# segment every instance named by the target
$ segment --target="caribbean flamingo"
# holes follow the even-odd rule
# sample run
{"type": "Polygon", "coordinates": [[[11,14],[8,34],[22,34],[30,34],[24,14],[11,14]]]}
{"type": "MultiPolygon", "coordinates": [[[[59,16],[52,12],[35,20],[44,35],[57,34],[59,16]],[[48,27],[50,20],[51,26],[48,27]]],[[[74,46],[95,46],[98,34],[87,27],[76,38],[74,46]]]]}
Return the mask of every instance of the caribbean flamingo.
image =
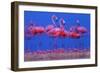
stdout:
{"type": "Polygon", "coordinates": [[[60,22],[60,27],[56,27],[52,29],[49,31],[48,32],[49,36],[53,36],[51,37],[55,38],[55,42],[56,40],[56,38],[59,37],[63,37],[64,38],[68,36],[68,32],[64,29],[64,25],[65,21],[62,19],[60,19],[59,24],[60,22]]]}
{"type": "Polygon", "coordinates": [[[33,31],[33,25],[34,25],[31,21],[29,25],[25,27],[25,37],[29,37],[28,38],[33,36],[35,34],[31,31],[33,31]]]}
{"type": "MultiPolygon", "coordinates": [[[[53,15],[52,15],[51,19],[53,24],[48,25],[45,29],[46,33],[47,34],[51,37],[54,38],[55,42],[56,40],[56,39],[59,35],[59,30],[60,30],[57,26],[55,22],[58,18],[57,16],[53,15]]],[[[56,48],[56,45],[55,46],[56,48]]]]}
{"type": "Polygon", "coordinates": [[[46,27],[46,32],[49,36],[54,38],[55,42],[54,43],[55,49],[56,47],[56,42],[55,44],[57,37],[59,37],[60,36],[61,28],[57,27],[57,26],[55,22],[55,20],[59,19],[56,17],[58,16],[53,15],[52,18],[52,20],[53,24],[46,27]]]}
{"type": "Polygon", "coordinates": [[[60,37],[64,37],[62,38],[68,37],[68,33],[69,34],[67,30],[66,30],[64,26],[65,24],[65,22],[63,18],[61,18],[59,22],[60,24],[61,31],[60,32],[60,37]]]}
{"type": "Polygon", "coordinates": [[[41,26],[34,26],[36,25],[31,22],[33,21],[31,21],[28,27],[27,27],[25,32],[26,36],[33,36],[44,33],[45,32],[45,28],[41,26]]]}
{"type": "Polygon", "coordinates": [[[79,22],[80,22],[78,19],[76,20],[77,26],[75,26],[69,29],[72,30],[73,30],[77,32],[82,34],[87,32],[87,29],[85,27],[81,26],[79,22]]]}
{"type": "Polygon", "coordinates": [[[36,24],[34,24],[33,25],[32,20],[27,28],[27,32],[29,32],[31,34],[35,36],[35,35],[44,33],[45,32],[45,28],[41,26],[36,26],[36,24]]]}
{"type": "Polygon", "coordinates": [[[82,33],[86,33],[87,31],[88,30],[84,27],[79,25],[81,24],[78,22],[80,22],[77,18],[76,23],[78,24],[77,28],[77,32],[82,33]]]}
{"type": "MultiPolygon", "coordinates": [[[[65,21],[62,17],[59,21],[61,30],[60,33],[60,35],[59,36],[63,38],[61,39],[68,37],[69,36],[69,32],[66,30],[64,26],[65,26],[65,21]]],[[[62,48],[64,46],[63,42],[62,44],[62,48]]]]}
{"type": "Polygon", "coordinates": [[[70,37],[74,38],[78,38],[83,34],[87,32],[87,29],[85,27],[81,26],[80,25],[78,18],[76,21],[77,25],[78,26],[74,26],[70,28],[71,33],[70,31],[70,37]]]}
{"type": "MultiPolygon", "coordinates": [[[[45,28],[41,26],[36,26],[36,24],[35,24],[31,21],[30,25],[27,27],[27,32],[26,30],[27,33],[25,34],[33,36],[39,35],[45,32],[45,28]]],[[[40,47],[42,44],[40,40],[39,45],[40,47]]]]}
{"type": "Polygon", "coordinates": [[[52,37],[53,37],[55,42],[54,43],[54,44],[55,49],[57,47],[56,44],[56,40],[58,36],[59,38],[61,29],[58,27],[56,27],[47,32],[48,35],[52,37]]]}
{"type": "Polygon", "coordinates": [[[58,16],[52,15],[51,19],[53,24],[48,25],[45,29],[46,31],[47,32],[54,28],[56,25],[55,21],[59,18],[56,17],[58,16]]]}

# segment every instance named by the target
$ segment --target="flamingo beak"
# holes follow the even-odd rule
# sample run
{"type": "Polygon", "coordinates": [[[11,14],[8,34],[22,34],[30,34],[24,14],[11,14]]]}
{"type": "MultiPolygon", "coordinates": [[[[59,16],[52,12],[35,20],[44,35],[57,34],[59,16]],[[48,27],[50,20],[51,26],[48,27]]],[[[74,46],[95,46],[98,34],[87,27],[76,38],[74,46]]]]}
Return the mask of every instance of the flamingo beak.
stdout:
{"type": "Polygon", "coordinates": [[[55,15],[53,15],[52,18],[57,20],[59,18],[55,15]]]}
{"type": "Polygon", "coordinates": [[[66,21],[63,19],[61,19],[63,25],[65,25],[66,21]]]}

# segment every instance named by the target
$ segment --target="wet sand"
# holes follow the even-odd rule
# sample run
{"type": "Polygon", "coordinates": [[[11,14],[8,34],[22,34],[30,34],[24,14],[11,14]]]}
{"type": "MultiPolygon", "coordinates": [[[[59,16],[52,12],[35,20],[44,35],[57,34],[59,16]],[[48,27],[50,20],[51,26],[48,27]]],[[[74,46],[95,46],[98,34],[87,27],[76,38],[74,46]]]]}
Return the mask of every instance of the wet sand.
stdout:
{"type": "Polygon", "coordinates": [[[42,51],[34,51],[36,52],[32,51],[34,52],[30,51],[24,53],[24,61],[43,61],[54,60],[58,60],[71,59],[83,59],[90,58],[90,50],[84,49],[85,50],[80,49],[82,50],[77,49],[79,50],[75,49],[71,50],[66,50],[66,51],[62,49],[56,49],[58,50],[54,50],[42,51]]]}

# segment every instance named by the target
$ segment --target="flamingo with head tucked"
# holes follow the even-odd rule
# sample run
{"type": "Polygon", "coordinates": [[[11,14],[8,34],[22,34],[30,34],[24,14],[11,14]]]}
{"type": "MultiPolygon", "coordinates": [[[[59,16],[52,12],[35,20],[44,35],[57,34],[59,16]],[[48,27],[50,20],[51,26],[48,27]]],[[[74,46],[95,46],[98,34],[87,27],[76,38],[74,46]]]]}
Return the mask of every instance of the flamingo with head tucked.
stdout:
{"type": "Polygon", "coordinates": [[[30,34],[30,35],[34,36],[38,34],[41,34],[45,32],[45,28],[41,26],[36,26],[36,24],[32,23],[32,20],[29,25],[26,29],[26,35],[30,34]]]}
{"type": "Polygon", "coordinates": [[[76,20],[77,26],[74,26],[70,28],[70,31],[74,31],[73,30],[81,34],[88,32],[87,31],[87,29],[85,27],[81,26],[79,22],[80,22],[78,19],[76,20]]]}
{"type": "Polygon", "coordinates": [[[77,18],[76,22],[78,25],[76,30],[78,31],[76,32],[82,33],[86,33],[87,31],[87,29],[85,27],[81,26],[80,27],[80,22],[77,18]]]}
{"type": "MultiPolygon", "coordinates": [[[[35,24],[31,21],[30,25],[28,26],[26,32],[25,33],[27,37],[32,37],[37,35],[40,35],[45,32],[45,28],[41,26],[36,26],[36,24],[35,24]]],[[[40,42],[39,40],[39,46],[43,45],[42,44],[41,40],[40,42]]],[[[41,36],[39,36],[39,37],[40,37],[41,36]]]]}
{"type": "Polygon", "coordinates": [[[80,38],[82,35],[83,34],[87,32],[87,29],[85,27],[81,26],[80,25],[78,18],[76,21],[77,22],[77,26],[74,26],[70,28],[70,37],[75,38],[80,38]]]}

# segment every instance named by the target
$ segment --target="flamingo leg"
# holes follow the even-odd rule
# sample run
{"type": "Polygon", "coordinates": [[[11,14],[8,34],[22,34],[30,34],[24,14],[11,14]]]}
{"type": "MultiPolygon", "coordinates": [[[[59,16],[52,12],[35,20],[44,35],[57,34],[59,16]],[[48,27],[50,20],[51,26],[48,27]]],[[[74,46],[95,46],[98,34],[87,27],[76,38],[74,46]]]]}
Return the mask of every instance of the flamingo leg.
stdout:
{"type": "Polygon", "coordinates": [[[62,48],[65,48],[65,45],[63,41],[64,41],[64,38],[62,38],[62,46],[61,44],[62,48]]]}
{"type": "Polygon", "coordinates": [[[57,39],[56,36],[55,38],[54,36],[54,49],[57,49],[57,41],[56,43],[57,39]]]}
{"type": "Polygon", "coordinates": [[[38,45],[39,49],[42,47],[42,43],[40,35],[38,35],[39,37],[39,45],[38,43],[39,47],[38,45]]]}

